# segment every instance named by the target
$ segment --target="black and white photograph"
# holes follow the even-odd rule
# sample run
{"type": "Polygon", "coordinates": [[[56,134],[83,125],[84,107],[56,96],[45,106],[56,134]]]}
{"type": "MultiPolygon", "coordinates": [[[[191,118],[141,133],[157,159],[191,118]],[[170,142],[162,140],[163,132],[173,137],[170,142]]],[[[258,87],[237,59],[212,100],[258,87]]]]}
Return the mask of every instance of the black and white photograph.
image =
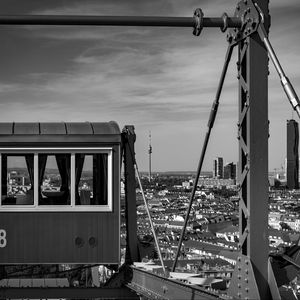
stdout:
{"type": "Polygon", "coordinates": [[[300,0],[243,0],[239,1],[175,0],[0,0],[0,295],[0,299],[159,299],[167,300],[244,299],[300,300],[300,178],[299,161],[300,75],[300,0]]]}

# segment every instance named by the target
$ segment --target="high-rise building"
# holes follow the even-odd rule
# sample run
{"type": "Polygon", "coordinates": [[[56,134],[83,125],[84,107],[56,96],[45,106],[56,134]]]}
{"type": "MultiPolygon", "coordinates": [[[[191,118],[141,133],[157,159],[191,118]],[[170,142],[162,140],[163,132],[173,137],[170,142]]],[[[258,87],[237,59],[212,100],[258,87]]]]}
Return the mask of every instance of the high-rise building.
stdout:
{"type": "Polygon", "coordinates": [[[213,177],[216,178],[221,178],[219,179],[223,178],[223,158],[221,157],[216,157],[218,158],[214,159],[213,164],[213,177]]]}
{"type": "Polygon", "coordinates": [[[298,124],[295,120],[291,119],[292,120],[287,120],[287,169],[286,167],[287,187],[289,189],[299,189],[299,156],[298,152],[299,140],[299,131],[298,124]]]}
{"type": "Polygon", "coordinates": [[[226,164],[224,167],[224,179],[236,179],[236,164],[235,164],[233,162],[226,164]]]}

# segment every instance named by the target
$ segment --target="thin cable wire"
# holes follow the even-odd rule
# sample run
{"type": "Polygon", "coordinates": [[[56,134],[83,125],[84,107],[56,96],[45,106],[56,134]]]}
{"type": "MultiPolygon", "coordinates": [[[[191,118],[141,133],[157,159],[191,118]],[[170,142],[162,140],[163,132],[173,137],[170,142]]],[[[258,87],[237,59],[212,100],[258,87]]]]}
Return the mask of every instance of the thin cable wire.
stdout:
{"type": "Polygon", "coordinates": [[[225,61],[219,82],[219,84],[217,89],[215,101],[213,103],[208,123],[207,130],[200,157],[198,165],[197,172],[195,180],[190,198],[189,204],[183,227],[178,245],[176,254],[172,269],[173,273],[175,270],[182,244],[189,217],[191,210],[195,194],[203,163],[210,135],[216,117],[219,104],[219,100],[221,93],[226,74],[228,67],[232,54],[232,52],[234,45],[229,44],[225,57],[225,61]]]}
{"type": "Polygon", "coordinates": [[[144,192],[139,173],[137,163],[135,157],[134,151],[133,150],[130,146],[130,144],[128,144],[130,153],[133,163],[136,174],[141,191],[142,195],[145,205],[146,210],[149,220],[153,235],[158,253],[164,273],[166,276],[166,272],[162,257],[160,249],[156,235],[150,212],[148,208],[148,204],[146,200],[144,192]]]}
{"type": "Polygon", "coordinates": [[[158,242],[155,231],[151,216],[148,206],[148,204],[146,200],[141,182],[139,173],[137,165],[136,161],[134,164],[136,175],[138,180],[142,195],[145,205],[146,210],[149,220],[154,238],[158,253],[161,264],[165,275],[166,275],[166,270],[163,261],[160,248],[158,242]]]}

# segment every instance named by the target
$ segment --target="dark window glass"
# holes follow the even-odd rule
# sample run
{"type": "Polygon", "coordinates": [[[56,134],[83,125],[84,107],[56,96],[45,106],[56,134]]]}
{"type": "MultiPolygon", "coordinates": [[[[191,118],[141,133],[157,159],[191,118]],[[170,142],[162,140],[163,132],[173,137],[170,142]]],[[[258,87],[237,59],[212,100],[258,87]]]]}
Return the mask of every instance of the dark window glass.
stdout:
{"type": "Polygon", "coordinates": [[[38,166],[39,194],[39,205],[70,205],[70,154],[39,154],[38,160],[39,162],[38,166]]]}
{"type": "Polygon", "coordinates": [[[75,201],[76,205],[107,205],[108,201],[107,194],[107,183],[108,185],[107,176],[107,168],[108,154],[76,154],[75,157],[75,201]]]}
{"type": "Polygon", "coordinates": [[[32,154],[13,155],[9,154],[2,154],[2,190],[1,200],[2,205],[34,205],[34,194],[33,190],[34,176],[34,155],[32,154]]]}

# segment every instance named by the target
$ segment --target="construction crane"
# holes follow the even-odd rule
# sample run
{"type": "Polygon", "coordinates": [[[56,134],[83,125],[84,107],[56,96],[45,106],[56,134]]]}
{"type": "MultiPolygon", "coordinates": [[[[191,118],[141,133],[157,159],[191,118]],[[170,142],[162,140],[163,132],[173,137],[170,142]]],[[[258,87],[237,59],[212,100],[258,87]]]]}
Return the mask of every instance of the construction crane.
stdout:
{"type": "MultiPolygon", "coordinates": [[[[277,70],[283,88],[294,110],[300,115],[300,104],[297,95],[279,62],[268,38],[270,21],[268,0],[244,0],[237,3],[234,16],[230,17],[225,13],[220,17],[204,17],[203,11],[198,8],[191,17],[111,16],[54,16],[48,15],[0,16],[0,25],[60,25],[125,26],[188,27],[193,28],[193,34],[198,37],[206,27],[216,27],[227,33],[228,48],[215,99],[213,103],[197,171],[196,182],[200,174],[210,135],[217,113],[221,92],[230,58],[234,47],[238,47],[239,113],[238,135],[239,145],[239,175],[240,181],[239,198],[239,255],[227,295],[223,295],[170,280],[167,276],[161,276],[133,267],[132,263],[140,260],[138,251],[135,183],[138,172],[134,152],[135,133],[133,126],[126,126],[121,133],[115,128],[113,140],[111,140],[109,126],[95,125],[101,132],[109,135],[100,137],[98,143],[112,147],[97,150],[104,158],[111,157],[114,148],[124,159],[125,175],[127,247],[125,262],[103,288],[37,287],[17,287],[1,286],[0,298],[109,298],[132,299],[140,296],[152,299],[222,299],[226,298],[239,299],[282,299],[278,286],[290,281],[299,269],[299,246],[295,246],[277,255],[270,256],[268,249],[268,97],[268,55],[277,70]]],[[[31,134],[31,140],[19,136],[7,137],[3,143],[4,151],[14,141],[19,143],[20,147],[27,143],[38,143],[39,138],[31,134]]],[[[184,228],[182,232],[172,270],[175,269],[197,184],[195,184],[190,199],[190,204],[186,215],[184,228]]],[[[0,222],[0,252],[5,249],[10,240],[5,229],[6,224],[0,222]]],[[[88,136],[82,137],[92,143],[92,135],[96,134],[94,130],[87,129],[82,124],[79,133],[88,136]]],[[[84,241],[79,237],[74,240],[77,248],[82,248],[84,241]]],[[[39,152],[48,150],[32,148],[36,152],[32,157],[37,163],[39,152]]],[[[73,157],[73,165],[76,165],[76,149],[68,149],[73,157]]],[[[45,135],[53,130],[40,123],[37,128],[46,128],[45,135]]],[[[89,243],[92,248],[98,246],[91,236],[89,243]]],[[[0,219],[10,214],[2,210],[0,219]]],[[[63,135],[69,133],[62,130],[59,141],[63,140],[63,135]]],[[[113,161],[114,169],[120,160],[113,161]]],[[[41,142],[45,143],[46,137],[41,138],[41,142]]],[[[104,234],[106,242],[110,237],[104,234]]],[[[106,253],[100,259],[106,260],[106,253]]],[[[70,131],[75,125],[69,124],[70,131]]],[[[81,141],[71,140],[73,144],[81,141]]]]}

